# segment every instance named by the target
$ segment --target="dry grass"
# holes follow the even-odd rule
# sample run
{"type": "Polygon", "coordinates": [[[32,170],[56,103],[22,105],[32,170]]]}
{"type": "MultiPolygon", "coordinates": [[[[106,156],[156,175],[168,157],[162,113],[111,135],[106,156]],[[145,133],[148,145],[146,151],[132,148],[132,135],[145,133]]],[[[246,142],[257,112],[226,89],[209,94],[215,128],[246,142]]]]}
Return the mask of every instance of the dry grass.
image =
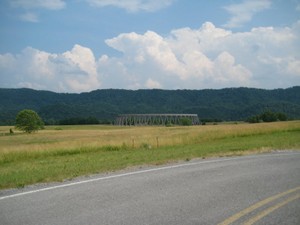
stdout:
{"type": "MultiPolygon", "coordinates": [[[[15,135],[4,135],[0,136],[0,154],[12,152],[65,150],[81,147],[94,147],[127,145],[133,148],[137,148],[145,144],[154,147],[171,146],[175,145],[190,144],[221,138],[263,133],[273,132],[277,130],[300,128],[300,121],[285,122],[252,124],[227,124],[200,126],[182,127],[126,127],[104,126],[50,126],[43,130],[33,134],[26,134],[15,131],[15,135]]],[[[0,127],[0,133],[8,132],[11,127],[0,127]]]]}
{"type": "Polygon", "coordinates": [[[183,127],[127,127],[105,126],[70,126],[46,127],[46,129],[33,134],[26,134],[19,132],[9,136],[9,127],[0,127],[0,189],[12,187],[22,187],[26,185],[40,182],[59,181],[83,175],[121,169],[144,164],[161,164],[172,161],[181,160],[187,160],[200,157],[223,156],[237,155],[269,151],[273,149],[300,149],[300,121],[253,124],[229,124],[183,127]]]}

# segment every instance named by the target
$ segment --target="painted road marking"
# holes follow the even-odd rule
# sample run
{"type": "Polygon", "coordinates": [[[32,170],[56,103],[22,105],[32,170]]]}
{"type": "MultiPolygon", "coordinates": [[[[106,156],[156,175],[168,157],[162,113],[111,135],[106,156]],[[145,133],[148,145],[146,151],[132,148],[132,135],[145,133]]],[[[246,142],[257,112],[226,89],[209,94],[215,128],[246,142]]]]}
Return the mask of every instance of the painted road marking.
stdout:
{"type": "MultiPolygon", "coordinates": [[[[219,159],[204,161],[187,163],[169,166],[160,167],[156,168],[138,171],[120,174],[102,177],[91,179],[75,182],[53,186],[45,188],[14,194],[0,197],[0,201],[5,199],[18,197],[22,196],[36,193],[41,192],[48,191],[56,189],[68,187],[82,184],[94,182],[111,179],[124,177],[134,175],[159,171],[172,169],[184,167],[191,166],[204,164],[221,162],[226,161],[230,161],[248,158],[254,158],[254,156],[250,157],[246,157],[240,158],[242,157],[228,158],[219,159]]],[[[286,155],[291,155],[289,154],[283,154],[286,155]]]]}
{"type": "Polygon", "coordinates": [[[265,210],[260,213],[259,213],[254,217],[248,220],[244,225],[251,225],[258,221],[269,214],[281,207],[282,207],[287,204],[300,198],[300,194],[298,194],[296,195],[291,197],[286,200],[275,205],[265,210]]]}
{"type": "Polygon", "coordinates": [[[181,164],[169,166],[167,166],[151,169],[144,170],[126,173],[114,175],[103,177],[91,179],[80,181],[54,186],[49,187],[20,193],[4,196],[0,197],[0,201],[5,199],[18,197],[31,194],[62,188],[88,183],[111,179],[116,178],[124,177],[134,175],[152,172],[166,170],[184,167],[204,164],[221,162],[226,161],[230,161],[246,159],[258,158],[260,159],[266,157],[282,156],[299,155],[298,151],[291,153],[283,153],[271,154],[261,155],[249,156],[237,157],[218,159],[203,161],[197,162],[193,162],[181,164]]]}
{"type": "MultiPolygon", "coordinates": [[[[237,213],[220,223],[219,225],[227,225],[231,224],[239,219],[244,216],[265,205],[287,195],[300,190],[300,186],[297,187],[284,192],[278,194],[265,199],[237,213]]],[[[288,202],[287,203],[283,202],[283,203],[287,204],[288,202]]],[[[278,208],[281,207],[280,205],[278,208]]],[[[274,211],[276,208],[273,210],[274,211]]],[[[292,201],[291,199],[290,201],[292,201]]],[[[281,204],[280,202],[279,204],[281,204]]],[[[272,206],[271,208],[273,208],[272,206]]]]}

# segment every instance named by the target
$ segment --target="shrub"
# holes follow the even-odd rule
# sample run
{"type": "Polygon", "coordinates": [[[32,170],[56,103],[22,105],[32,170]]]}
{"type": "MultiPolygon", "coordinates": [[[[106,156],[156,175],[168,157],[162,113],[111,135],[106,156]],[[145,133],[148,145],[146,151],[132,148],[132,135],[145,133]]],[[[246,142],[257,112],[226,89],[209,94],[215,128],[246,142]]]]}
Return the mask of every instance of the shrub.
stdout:
{"type": "Polygon", "coordinates": [[[181,118],[179,122],[180,125],[187,126],[191,126],[192,124],[192,120],[188,118],[181,118]]]}
{"type": "Polygon", "coordinates": [[[261,114],[250,117],[245,121],[251,123],[268,122],[283,121],[287,121],[287,116],[285,114],[281,113],[275,113],[271,111],[266,111],[261,114]]]}

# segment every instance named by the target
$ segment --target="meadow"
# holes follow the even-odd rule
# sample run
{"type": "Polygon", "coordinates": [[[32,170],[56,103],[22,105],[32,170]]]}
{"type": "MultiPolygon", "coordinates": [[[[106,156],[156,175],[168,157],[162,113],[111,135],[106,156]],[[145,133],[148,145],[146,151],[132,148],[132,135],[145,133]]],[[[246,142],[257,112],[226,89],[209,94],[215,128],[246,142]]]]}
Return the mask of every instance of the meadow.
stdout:
{"type": "Polygon", "coordinates": [[[251,154],[275,150],[300,149],[300,121],[291,121],[287,122],[261,123],[256,124],[234,123],[199,126],[181,126],[165,127],[161,126],[141,127],[129,127],[95,125],[81,126],[47,126],[44,130],[31,134],[27,134],[16,131],[12,127],[4,126],[0,127],[0,189],[11,188],[21,188],[26,185],[45,182],[62,181],[80,176],[119,170],[134,166],[149,165],[157,165],[184,160],[188,161],[194,158],[221,157],[235,155],[251,154]],[[9,129],[13,129],[14,133],[10,134],[9,129]]]}

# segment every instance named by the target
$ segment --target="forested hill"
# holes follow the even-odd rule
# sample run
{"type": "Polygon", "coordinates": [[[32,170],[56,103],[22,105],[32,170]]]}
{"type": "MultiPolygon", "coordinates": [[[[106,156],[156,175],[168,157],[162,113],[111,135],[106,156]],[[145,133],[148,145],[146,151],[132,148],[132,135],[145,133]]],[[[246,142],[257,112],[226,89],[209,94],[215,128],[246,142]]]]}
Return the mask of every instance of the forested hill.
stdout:
{"type": "Polygon", "coordinates": [[[285,113],[289,118],[300,119],[300,86],[284,89],[267,90],[250,88],[229,88],[216,90],[128,90],[110,89],[93,91],[88,93],[74,94],[65,94],[27,89],[0,89],[0,125],[13,124],[17,113],[23,109],[33,109],[41,116],[43,120],[49,123],[55,123],[60,120],[79,117],[82,118],[94,117],[102,121],[109,120],[113,121],[118,114],[135,113],[189,113],[198,114],[200,119],[234,120],[244,120],[249,117],[263,112],[267,110],[285,113]]]}

